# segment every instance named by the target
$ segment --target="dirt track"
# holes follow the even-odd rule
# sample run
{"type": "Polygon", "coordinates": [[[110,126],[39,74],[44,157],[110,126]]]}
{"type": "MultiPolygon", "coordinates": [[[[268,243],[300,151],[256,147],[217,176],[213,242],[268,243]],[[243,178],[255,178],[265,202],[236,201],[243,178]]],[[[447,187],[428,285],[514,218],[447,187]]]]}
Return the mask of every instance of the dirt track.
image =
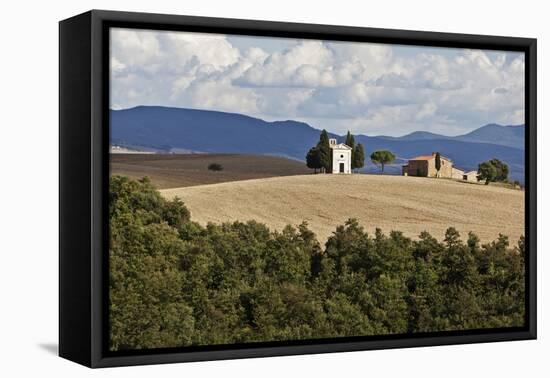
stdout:
{"type": "Polygon", "coordinates": [[[395,229],[403,232],[408,236],[415,237],[425,229],[441,241],[447,227],[455,226],[466,239],[468,231],[473,231],[485,242],[492,241],[501,233],[509,236],[511,244],[515,245],[519,236],[524,234],[524,192],[505,188],[462,183],[448,180],[395,176],[363,175],[301,175],[241,181],[162,190],[162,194],[168,198],[179,196],[191,211],[192,219],[202,224],[238,220],[244,221],[253,219],[279,230],[287,224],[298,224],[306,220],[322,242],[334,231],[337,225],[342,224],[350,217],[358,218],[361,224],[371,233],[378,226],[385,232],[395,229]]]}

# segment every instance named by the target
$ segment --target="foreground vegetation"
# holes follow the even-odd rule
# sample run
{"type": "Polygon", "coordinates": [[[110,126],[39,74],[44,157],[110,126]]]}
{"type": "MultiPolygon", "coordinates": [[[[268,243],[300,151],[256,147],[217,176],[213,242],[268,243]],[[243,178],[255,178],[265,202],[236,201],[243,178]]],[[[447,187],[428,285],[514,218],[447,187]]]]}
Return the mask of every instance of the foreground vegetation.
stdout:
{"type": "Polygon", "coordinates": [[[110,349],[117,350],[336,337],[519,326],[524,324],[524,239],[511,249],[507,236],[502,236],[490,244],[480,245],[478,237],[471,233],[464,243],[455,229],[449,228],[441,243],[424,231],[416,242],[395,231],[386,236],[379,230],[369,236],[353,218],[338,227],[323,248],[305,223],[296,228],[288,226],[281,232],[270,231],[266,226],[253,221],[201,226],[191,220],[190,213],[180,200],[168,201],[162,198],[147,179],[136,181],[114,175],[110,184],[110,349]]]}

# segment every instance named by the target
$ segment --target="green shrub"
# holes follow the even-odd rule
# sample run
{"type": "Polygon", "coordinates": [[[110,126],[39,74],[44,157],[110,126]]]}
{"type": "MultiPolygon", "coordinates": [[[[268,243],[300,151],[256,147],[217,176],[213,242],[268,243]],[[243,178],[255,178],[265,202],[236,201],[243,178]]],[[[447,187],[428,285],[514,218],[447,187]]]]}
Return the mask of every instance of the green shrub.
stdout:
{"type": "Polygon", "coordinates": [[[212,163],[208,165],[208,170],[215,171],[222,171],[224,169],[222,165],[218,163],[212,163]]]}
{"type": "Polygon", "coordinates": [[[478,175],[477,177],[479,181],[484,180],[487,186],[490,182],[508,182],[509,169],[508,165],[501,161],[495,158],[481,163],[478,166],[478,175]]]}

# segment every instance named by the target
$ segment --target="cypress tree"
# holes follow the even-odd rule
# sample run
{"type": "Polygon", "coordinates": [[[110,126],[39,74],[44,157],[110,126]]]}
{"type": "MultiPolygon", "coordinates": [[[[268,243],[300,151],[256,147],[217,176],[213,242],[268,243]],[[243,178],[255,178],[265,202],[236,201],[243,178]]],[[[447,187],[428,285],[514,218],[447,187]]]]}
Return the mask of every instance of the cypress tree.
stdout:
{"type": "Polygon", "coordinates": [[[319,156],[320,164],[321,168],[324,168],[325,173],[332,172],[332,166],[331,151],[329,143],[329,137],[327,131],[323,129],[320,135],[320,139],[317,147],[319,150],[319,156]]]}
{"type": "Polygon", "coordinates": [[[355,150],[355,143],[354,136],[348,131],[346,136],[345,143],[347,145],[352,148],[351,159],[351,169],[352,169],[359,168],[354,165],[354,155],[353,157],[355,150]]]}
{"type": "Polygon", "coordinates": [[[440,177],[441,161],[441,154],[438,152],[436,152],[435,159],[435,166],[437,173],[437,177],[440,177]]]}
{"type": "Polygon", "coordinates": [[[355,147],[352,154],[352,168],[357,169],[364,167],[365,154],[363,146],[360,142],[355,147]]]}
{"type": "Polygon", "coordinates": [[[312,147],[308,152],[306,156],[306,164],[308,168],[313,169],[314,169],[314,173],[317,173],[317,169],[321,168],[320,160],[320,156],[319,149],[316,147],[312,147]]]}

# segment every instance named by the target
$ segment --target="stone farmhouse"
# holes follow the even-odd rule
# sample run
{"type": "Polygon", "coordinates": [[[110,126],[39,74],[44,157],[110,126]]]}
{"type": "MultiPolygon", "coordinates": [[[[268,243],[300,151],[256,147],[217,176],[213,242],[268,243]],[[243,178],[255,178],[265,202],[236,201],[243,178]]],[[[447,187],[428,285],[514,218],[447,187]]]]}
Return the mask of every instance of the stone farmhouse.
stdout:
{"type": "Polygon", "coordinates": [[[478,176],[478,172],[476,170],[472,170],[474,171],[465,172],[462,179],[466,181],[478,182],[476,181],[478,181],[477,176],[478,176]]]}
{"type": "Polygon", "coordinates": [[[351,174],[351,160],[352,148],[349,146],[343,143],[338,144],[336,139],[329,139],[329,145],[331,149],[332,155],[332,174],[351,174]]]}
{"type": "Polygon", "coordinates": [[[435,161],[436,153],[434,152],[430,155],[419,156],[409,160],[407,164],[402,166],[402,175],[407,176],[430,177],[452,178],[453,179],[477,182],[477,172],[475,171],[466,172],[463,170],[453,166],[452,160],[446,157],[441,155],[441,165],[439,175],[437,171],[435,161]]]}

